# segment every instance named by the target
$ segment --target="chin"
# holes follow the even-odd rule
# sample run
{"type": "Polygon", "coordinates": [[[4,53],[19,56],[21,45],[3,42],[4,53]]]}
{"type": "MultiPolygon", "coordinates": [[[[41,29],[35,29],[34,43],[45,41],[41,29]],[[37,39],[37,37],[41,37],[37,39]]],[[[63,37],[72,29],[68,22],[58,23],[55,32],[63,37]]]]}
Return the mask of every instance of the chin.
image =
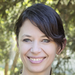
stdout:
{"type": "Polygon", "coordinates": [[[44,71],[44,69],[40,67],[37,67],[33,68],[29,68],[30,71],[34,73],[39,73],[44,71]]]}

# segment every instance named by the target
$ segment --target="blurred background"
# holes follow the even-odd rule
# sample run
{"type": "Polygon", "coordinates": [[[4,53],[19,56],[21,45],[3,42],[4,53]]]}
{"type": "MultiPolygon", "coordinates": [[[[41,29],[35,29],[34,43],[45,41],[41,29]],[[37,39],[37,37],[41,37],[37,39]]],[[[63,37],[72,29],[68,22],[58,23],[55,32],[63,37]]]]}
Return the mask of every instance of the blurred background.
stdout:
{"type": "Polygon", "coordinates": [[[54,62],[52,66],[53,67],[52,72],[53,70],[52,75],[75,75],[75,0],[0,0],[0,75],[19,75],[19,74],[22,69],[22,64],[18,51],[16,44],[15,37],[16,37],[14,33],[14,27],[15,23],[22,11],[33,4],[38,3],[43,3],[47,5],[52,7],[60,16],[63,22],[63,25],[64,27],[67,40],[67,45],[64,51],[59,56],[57,55],[54,62]]]}

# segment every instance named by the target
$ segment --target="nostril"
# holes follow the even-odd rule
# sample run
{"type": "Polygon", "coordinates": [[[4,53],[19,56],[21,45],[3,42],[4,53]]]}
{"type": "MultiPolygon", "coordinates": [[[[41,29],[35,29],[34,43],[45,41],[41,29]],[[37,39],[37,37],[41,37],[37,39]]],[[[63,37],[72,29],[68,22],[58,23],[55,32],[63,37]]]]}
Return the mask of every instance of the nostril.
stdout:
{"type": "Polygon", "coordinates": [[[27,58],[31,59],[30,58],[30,57],[27,56],[27,58]]]}
{"type": "Polygon", "coordinates": [[[30,51],[34,53],[40,52],[42,50],[39,48],[34,48],[32,49],[31,47],[30,51]]]}

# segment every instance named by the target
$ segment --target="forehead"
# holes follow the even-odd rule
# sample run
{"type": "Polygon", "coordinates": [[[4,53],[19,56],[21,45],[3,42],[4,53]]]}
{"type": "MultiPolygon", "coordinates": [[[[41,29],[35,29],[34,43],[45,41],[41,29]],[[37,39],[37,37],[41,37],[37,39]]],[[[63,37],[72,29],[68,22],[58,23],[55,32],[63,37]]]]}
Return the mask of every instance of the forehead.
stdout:
{"type": "Polygon", "coordinates": [[[31,23],[29,19],[26,19],[23,24],[21,28],[20,29],[19,36],[27,35],[39,37],[37,36],[44,36],[45,34],[36,26],[31,23]]]}

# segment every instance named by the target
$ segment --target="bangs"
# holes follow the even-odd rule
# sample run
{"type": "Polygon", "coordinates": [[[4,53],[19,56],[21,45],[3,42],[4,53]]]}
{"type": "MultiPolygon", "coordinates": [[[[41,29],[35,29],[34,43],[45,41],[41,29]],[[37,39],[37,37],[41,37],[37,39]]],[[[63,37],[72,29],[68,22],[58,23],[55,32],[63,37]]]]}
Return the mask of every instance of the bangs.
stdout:
{"type": "Polygon", "coordinates": [[[20,29],[23,24],[23,22],[27,19],[29,19],[33,25],[37,26],[40,30],[42,32],[49,38],[51,38],[56,42],[62,45],[63,39],[65,36],[62,22],[60,16],[54,11],[56,10],[54,10],[50,7],[46,5],[42,4],[34,4],[36,5],[32,5],[32,6],[27,8],[27,9],[23,11],[16,23],[15,28],[15,32],[17,36],[17,39],[20,31],[20,29]]]}
{"type": "MultiPolygon", "coordinates": [[[[28,8],[30,9],[26,10],[26,17],[25,15],[26,19],[29,19],[33,25],[37,26],[49,39],[50,37],[55,41],[57,41],[57,39],[60,43],[61,39],[62,38],[63,38],[62,34],[61,36],[58,30],[58,26],[57,19],[55,16],[54,14],[53,16],[53,13],[48,12],[48,9],[46,8],[40,10],[39,7],[37,9],[33,8],[34,9],[28,8]],[[47,11],[45,11],[46,9],[47,11]],[[42,14],[42,12],[43,12],[43,13],[42,14]],[[46,15],[46,13],[47,13],[47,14],[46,15]]],[[[50,10],[53,11],[55,10],[50,10]]]]}

